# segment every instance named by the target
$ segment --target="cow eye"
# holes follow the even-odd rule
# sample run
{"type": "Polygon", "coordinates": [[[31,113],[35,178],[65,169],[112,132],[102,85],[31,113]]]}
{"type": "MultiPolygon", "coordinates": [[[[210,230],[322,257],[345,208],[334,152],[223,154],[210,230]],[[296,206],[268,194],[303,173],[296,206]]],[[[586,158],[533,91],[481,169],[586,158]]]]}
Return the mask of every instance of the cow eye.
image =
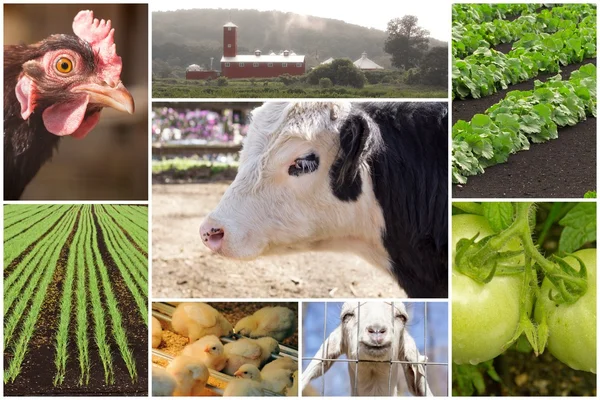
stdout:
{"type": "Polygon", "coordinates": [[[311,173],[317,170],[319,165],[319,158],[316,154],[312,153],[306,156],[302,157],[296,159],[292,165],[288,169],[288,174],[291,176],[299,176],[306,173],[311,173]]]}

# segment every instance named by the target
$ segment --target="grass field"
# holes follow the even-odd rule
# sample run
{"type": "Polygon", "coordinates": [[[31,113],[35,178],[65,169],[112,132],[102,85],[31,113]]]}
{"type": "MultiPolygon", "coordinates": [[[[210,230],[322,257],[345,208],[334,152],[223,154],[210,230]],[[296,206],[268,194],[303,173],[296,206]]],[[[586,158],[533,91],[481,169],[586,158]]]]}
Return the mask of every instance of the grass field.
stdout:
{"type": "Polygon", "coordinates": [[[447,88],[423,85],[385,84],[366,85],[361,89],[337,86],[327,89],[306,84],[285,86],[282,82],[277,81],[261,82],[251,82],[247,80],[229,80],[227,86],[218,86],[214,83],[206,85],[205,81],[168,78],[164,79],[154,79],[152,83],[152,93],[154,98],[448,98],[447,88]]]}
{"type": "Polygon", "coordinates": [[[130,383],[147,382],[147,350],[148,248],[147,207],[116,205],[7,205],[4,209],[4,372],[5,391],[12,384],[19,386],[19,380],[26,382],[35,374],[36,385],[52,387],[90,385],[90,377],[101,375],[99,380],[108,386],[126,380],[130,383]],[[123,363],[128,376],[116,375],[115,368],[123,363]]]}

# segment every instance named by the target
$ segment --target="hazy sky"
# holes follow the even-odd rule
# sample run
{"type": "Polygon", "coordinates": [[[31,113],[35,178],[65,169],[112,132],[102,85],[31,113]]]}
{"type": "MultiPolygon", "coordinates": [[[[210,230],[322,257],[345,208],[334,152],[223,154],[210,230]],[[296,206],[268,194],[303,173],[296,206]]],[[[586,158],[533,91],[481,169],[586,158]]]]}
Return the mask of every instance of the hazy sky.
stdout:
{"type": "Polygon", "coordinates": [[[420,26],[430,31],[431,36],[437,39],[447,41],[450,35],[451,9],[450,2],[444,2],[429,0],[416,0],[411,1],[403,0],[372,0],[360,1],[305,0],[284,2],[280,0],[229,0],[217,2],[202,1],[192,2],[188,0],[172,0],[168,1],[153,2],[152,11],[165,11],[194,8],[220,8],[257,9],[261,11],[267,11],[274,10],[341,20],[350,23],[382,30],[386,30],[388,21],[393,18],[408,15],[414,15],[418,17],[420,26]]]}

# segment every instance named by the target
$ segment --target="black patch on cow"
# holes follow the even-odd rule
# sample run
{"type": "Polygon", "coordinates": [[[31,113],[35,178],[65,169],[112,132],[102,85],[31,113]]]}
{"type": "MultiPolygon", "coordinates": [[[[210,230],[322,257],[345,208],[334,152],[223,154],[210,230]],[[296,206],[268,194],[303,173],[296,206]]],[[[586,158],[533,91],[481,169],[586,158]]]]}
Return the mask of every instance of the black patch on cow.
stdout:
{"type": "MultiPolygon", "coordinates": [[[[379,131],[371,134],[379,136],[370,138],[367,154],[345,153],[353,155],[350,160],[356,168],[360,158],[365,157],[370,169],[374,193],[382,209],[385,222],[385,231],[382,235],[383,243],[389,254],[394,275],[409,297],[428,298],[442,298],[448,296],[448,115],[447,103],[437,102],[399,103],[368,103],[356,104],[353,112],[370,118],[379,131]]],[[[353,139],[350,147],[354,150],[364,147],[368,130],[366,123],[357,123],[365,117],[349,117],[353,139]]],[[[343,146],[348,147],[348,131],[340,131],[343,146]]],[[[355,179],[349,191],[356,194],[355,179]]]]}
{"type": "Polygon", "coordinates": [[[330,177],[332,190],[335,196],[344,201],[356,201],[362,192],[362,180],[359,171],[360,166],[365,158],[365,146],[370,134],[368,124],[364,117],[360,115],[351,115],[343,124],[340,130],[340,148],[337,157],[330,170],[330,177]]]}

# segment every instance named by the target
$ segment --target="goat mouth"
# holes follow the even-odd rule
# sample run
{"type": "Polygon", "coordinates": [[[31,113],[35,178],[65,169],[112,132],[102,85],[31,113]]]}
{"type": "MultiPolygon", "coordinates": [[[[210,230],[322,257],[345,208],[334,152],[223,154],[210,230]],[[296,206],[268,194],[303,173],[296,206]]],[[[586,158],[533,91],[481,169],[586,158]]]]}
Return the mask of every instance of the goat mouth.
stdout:
{"type": "Polygon", "coordinates": [[[381,351],[389,349],[391,347],[391,343],[379,344],[374,344],[362,342],[361,341],[361,345],[367,349],[367,350],[381,352],[381,351]]]}

